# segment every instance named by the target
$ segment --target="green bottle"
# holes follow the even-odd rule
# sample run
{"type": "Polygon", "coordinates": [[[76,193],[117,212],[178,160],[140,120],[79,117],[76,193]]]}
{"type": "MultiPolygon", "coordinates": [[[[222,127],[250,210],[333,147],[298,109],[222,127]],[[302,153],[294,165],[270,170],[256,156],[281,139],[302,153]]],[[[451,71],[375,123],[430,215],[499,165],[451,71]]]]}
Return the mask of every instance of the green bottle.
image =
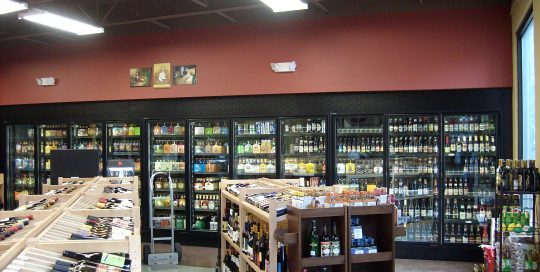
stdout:
{"type": "Polygon", "coordinates": [[[309,256],[312,257],[319,257],[320,255],[320,246],[318,233],[317,231],[316,220],[312,220],[312,226],[310,234],[310,237],[309,242],[310,240],[309,249],[310,249],[309,256]]]}

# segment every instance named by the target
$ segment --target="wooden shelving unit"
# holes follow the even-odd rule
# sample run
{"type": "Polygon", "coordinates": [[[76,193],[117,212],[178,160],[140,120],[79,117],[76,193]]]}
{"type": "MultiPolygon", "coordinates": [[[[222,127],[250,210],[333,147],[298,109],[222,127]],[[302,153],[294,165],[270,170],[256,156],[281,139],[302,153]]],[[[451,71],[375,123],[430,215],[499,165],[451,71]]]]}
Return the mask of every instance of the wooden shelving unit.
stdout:
{"type": "MultiPolygon", "coordinates": [[[[221,187],[221,214],[226,213],[227,201],[232,205],[236,205],[239,210],[239,222],[240,228],[239,232],[243,233],[247,214],[251,214],[263,222],[268,223],[269,241],[269,264],[268,271],[277,271],[277,240],[273,234],[278,228],[278,224],[286,222],[287,215],[277,216],[277,210],[286,207],[288,203],[272,200],[269,204],[269,212],[266,212],[252,205],[246,201],[246,197],[251,194],[277,192],[285,190],[285,187],[281,187],[277,185],[271,188],[264,188],[261,180],[222,180],[220,185],[221,187]],[[261,184],[261,188],[244,188],[240,190],[240,194],[236,196],[226,190],[227,186],[231,184],[251,184],[256,183],[261,184]]],[[[247,271],[248,265],[255,271],[261,271],[249,258],[241,249],[238,245],[234,243],[227,233],[222,231],[221,236],[221,257],[225,256],[225,244],[227,243],[233,246],[240,254],[241,261],[240,264],[240,271],[247,271]]],[[[238,243],[242,244],[242,238],[241,236],[238,243]]]]}
{"type": "MultiPolygon", "coordinates": [[[[31,224],[7,240],[0,243],[0,270],[6,268],[17,256],[25,256],[33,252],[40,252],[46,256],[61,254],[64,249],[79,252],[106,252],[110,253],[121,252],[128,252],[132,261],[131,271],[142,271],[141,257],[140,216],[140,207],[136,206],[130,209],[121,209],[117,210],[107,209],[93,209],[80,203],[85,203],[89,200],[96,200],[101,197],[115,197],[123,199],[131,199],[134,203],[138,203],[138,194],[134,193],[138,185],[138,180],[135,176],[128,185],[110,184],[111,178],[103,178],[85,179],[85,184],[77,185],[80,189],[66,195],[35,195],[25,196],[24,201],[54,197],[59,197],[59,201],[48,210],[4,211],[0,213],[0,218],[15,216],[33,215],[34,219],[31,224]],[[90,215],[101,217],[131,217],[134,224],[133,234],[125,239],[109,240],[70,240],[63,235],[50,235],[60,227],[59,219],[70,215],[74,216],[83,217],[90,215]],[[133,188],[134,192],[122,194],[104,194],[102,188],[106,186],[133,188]]],[[[48,185],[60,188],[70,185],[48,185]]],[[[57,189],[55,187],[48,187],[47,190],[57,189]]]]}
{"type": "MultiPolygon", "coordinates": [[[[4,180],[4,174],[2,173],[0,173],[0,202],[4,203],[4,205],[6,205],[5,201],[4,188],[5,181],[4,180]]],[[[1,248],[0,250],[1,252],[1,248]]]]}

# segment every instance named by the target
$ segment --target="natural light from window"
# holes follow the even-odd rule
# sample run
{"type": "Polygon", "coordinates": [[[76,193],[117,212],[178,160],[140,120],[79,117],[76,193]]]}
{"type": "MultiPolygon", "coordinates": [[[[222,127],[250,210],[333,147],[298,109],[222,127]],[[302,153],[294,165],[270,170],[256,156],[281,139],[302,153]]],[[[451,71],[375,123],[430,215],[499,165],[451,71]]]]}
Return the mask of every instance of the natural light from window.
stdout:
{"type": "Polygon", "coordinates": [[[535,89],[534,54],[534,40],[533,35],[534,31],[533,22],[531,21],[525,28],[523,33],[520,38],[521,52],[521,79],[521,104],[522,116],[521,120],[522,132],[522,159],[527,160],[534,160],[536,148],[535,147],[535,89]]]}

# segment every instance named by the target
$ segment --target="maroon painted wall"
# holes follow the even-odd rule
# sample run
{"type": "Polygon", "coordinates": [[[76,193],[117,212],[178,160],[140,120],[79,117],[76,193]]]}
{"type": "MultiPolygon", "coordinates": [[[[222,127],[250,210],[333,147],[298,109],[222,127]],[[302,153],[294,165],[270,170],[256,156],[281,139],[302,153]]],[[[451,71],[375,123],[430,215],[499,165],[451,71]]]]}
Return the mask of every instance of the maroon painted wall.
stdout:
{"type": "Polygon", "coordinates": [[[512,87],[511,26],[509,10],[504,8],[483,8],[477,9],[454,10],[332,18],[284,23],[250,25],[141,34],[136,36],[120,36],[96,39],[90,42],[0,50],[0,105],[38,103],[184,97],[323,92],[451,89],[505,87],[512,87]],[[161,62],[198,65],[198,84],[194,86],[174,86],[170,89],[129,88],[129,68],[149,66],[161,62]],[[299,66],[297,72],[289,74],[276,74],[271,71],[269,62],[295,60],[299,66]],[[56,87],[37,87],[34,78],[52,76],[59,80],[56,87]]]}

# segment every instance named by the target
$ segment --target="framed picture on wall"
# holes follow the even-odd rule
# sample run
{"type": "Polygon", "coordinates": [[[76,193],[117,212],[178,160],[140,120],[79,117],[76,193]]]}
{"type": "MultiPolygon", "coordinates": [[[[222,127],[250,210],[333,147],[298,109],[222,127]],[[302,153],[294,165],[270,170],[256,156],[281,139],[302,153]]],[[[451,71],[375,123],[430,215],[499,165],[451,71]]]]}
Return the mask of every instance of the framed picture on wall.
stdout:
{"type": "Polygon", "coordinates": [[[131,68],[130,71],[130,87],[147,87],[151,86],[151,68],[147,67],[149,68],[131,68]]]}
{"type": "Polygon", "coordinates": [[[169,63],[157,63],[159,64],[154,64],[153,75],[153,87],[156,88],[170,88],[172,79],[171,78],[171,64],[169,63]]]}
{"type": "Polygon", "coordinates": [[[174,68],[174,84],[177,85],[192,85],[196,84],[197,80],[196,65],[176,65],[174,68]]]}

